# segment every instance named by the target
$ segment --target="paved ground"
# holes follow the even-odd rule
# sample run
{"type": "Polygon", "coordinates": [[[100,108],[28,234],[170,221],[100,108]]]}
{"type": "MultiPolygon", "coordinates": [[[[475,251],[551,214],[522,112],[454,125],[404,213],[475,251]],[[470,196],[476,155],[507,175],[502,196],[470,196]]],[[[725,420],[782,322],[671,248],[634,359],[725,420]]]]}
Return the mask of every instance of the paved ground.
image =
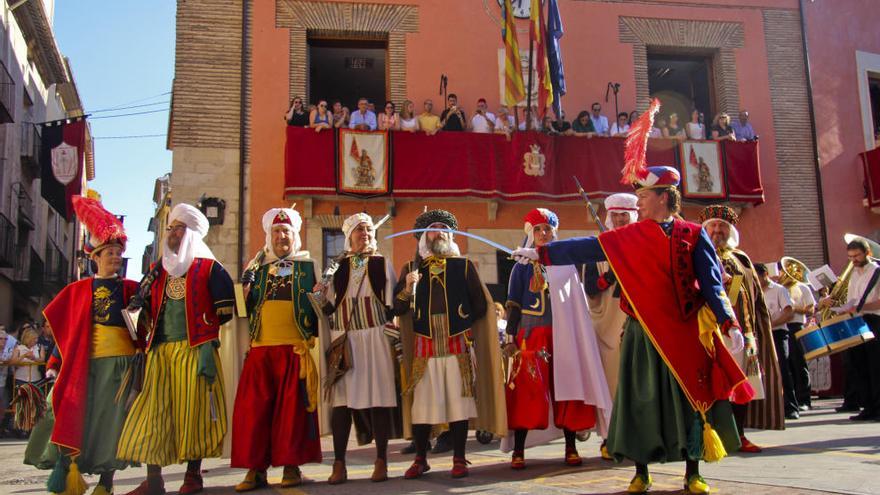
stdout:
{"type": "MultiPolygon", "coordinates": [[[[848,420],[846,415],[833,412],[837,401],[819,401],[815,410],[805,413],[801,420],[788,422],[788,430],[781,432],[749,432],[750,438],[767,449],[758,455],[734,455],[715,465],[705,465],[702,472],[713,488],[713,493],[734,494],[817,494],[821,493],[880,494],[880,483],[877,475],[880,464],[880,423],[855,423],[848,420]]],[[[303,468],[305,475],[312,480],[297,489],[271,489],[257,493],[316,494],[355,493],[359,495],[394,493],[497,494],[539,493],[543,495],[584,493],[593,494],[623,494],[633,472],[632,467],[598,460],[598,439],[592,438],[578,446],[586,461],[581,468],[566,468],[561,462],[563,447],[560,442],[527,450],[528,469],[519,473],[508,469],[509,456],[498,451],[498,442],[485,446],[471,440],[468,456],[473,464],[470,478],[455,481],[447,475],[452,462],[448,455],[428,457],[433,470],[420,481],[405,481],[400,478],[412,459],[395,453],[404,442],[392,442],[389,462],[391,481],[372,484],[368,479],[372,471],[373,452],[371,448],[353,448],[349,454],[349,483],[333,487],[326,483],[332,461],[329,439],[325,439],[325,463],[320,465],[308,465],[303,468]]],[[[24,442],[7,441],[0,444],[0,493],[19,494],[44,493],[47,473],[21,464],[24,442]]],[[[205,463],[208,494],[232,494],[232,487],[243,477],[243,471],[229,468],[226,460],[212,460],[205,463]]],[[[681,493],[683,463],[652,466],[655,483],[652,493],[664,494],[681,493]]],[[[116,493],[120,495],[135,487],[146,473],[140,468],[123,471],[117,478],[116,493]]],[[[183,467],[166,469],[166,488],[172,493],[181,484],[183,467]]],[[[270,482],[280,482],[280,469],[270,470],[270,482]]]]}

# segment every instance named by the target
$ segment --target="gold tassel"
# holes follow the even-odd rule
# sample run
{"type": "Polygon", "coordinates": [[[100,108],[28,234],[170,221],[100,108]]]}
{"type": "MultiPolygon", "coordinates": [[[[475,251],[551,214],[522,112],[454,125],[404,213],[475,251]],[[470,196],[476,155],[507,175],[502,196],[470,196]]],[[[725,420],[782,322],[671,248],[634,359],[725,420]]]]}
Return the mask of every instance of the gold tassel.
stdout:
{"type": "Polygon", "coordinates": [[[462,382],[462,390],[461,397],[474,397],[473,376],[473,371],[471,365],[469,353],[465,352],[466,353],[457,354],[456,356],[460,371],[462,382]]]}
{"type": "Polygon", "coordinates": [[[85,480],[80,472],[75,460],[72,460],[69,469],[66,479],[66,487],[62,495],[83,495],[86,493],[88,486],[85,480]]]}
{"type": "Polygon", "coordinates": [[[412,360],[412,371],[408,381],[407,387],[404,390],[403,394],[408,394],[412,393],[418,383],[424,375],[427,367],[428,358],[420,357],[414,357],[412,360]]]}
{"type": "Polygon", "coordinates": [[[710,425],[706,418],[705,413],[702,413],[703,417],[703,440],[704,448],[703,459],[707,462],[717,462],[727,456],[726,450],[717,432],[710,425]]]}

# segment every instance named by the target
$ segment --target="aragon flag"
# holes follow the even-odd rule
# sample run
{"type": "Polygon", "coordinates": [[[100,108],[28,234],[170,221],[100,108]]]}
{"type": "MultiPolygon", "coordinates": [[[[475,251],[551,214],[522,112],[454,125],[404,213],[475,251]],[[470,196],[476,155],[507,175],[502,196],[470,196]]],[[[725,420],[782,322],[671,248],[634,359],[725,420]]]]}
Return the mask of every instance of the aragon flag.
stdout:
{"type": "Polygon", "coordinates": [[[73,120],[65,120],[46,123],[42,125],[40,158],[41,168],[41,193],[52,208],[65,217],[69,222],[72,218],[73,212],[71,200],[72,196],[81,194],[84,160],[86,118],[77,118],[73,120]]]}

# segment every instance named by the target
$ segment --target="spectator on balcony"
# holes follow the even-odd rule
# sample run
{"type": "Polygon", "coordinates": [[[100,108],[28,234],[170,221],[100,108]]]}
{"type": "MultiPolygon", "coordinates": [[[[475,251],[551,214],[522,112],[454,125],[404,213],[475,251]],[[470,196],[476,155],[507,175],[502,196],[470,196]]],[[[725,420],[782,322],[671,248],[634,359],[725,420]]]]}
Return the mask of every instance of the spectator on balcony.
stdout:
{"type": "Polygon", "coordinates": [[[573,122],[572,127],[573,135],[581,137],[592,137],[597,135],[589,112],[583,111],[578,114],[577,119],[573,122]]]}
{"type": "Polygon", "coordinates": [[[302,98],[297,96],[292,99],[288,110],[285,115],[285,120],[287,121],[288,125],[301,127],[305,127],[309,125],[309,116],[304,109],[302,98]]]}
{"type": "Polygon", "coordinates": [[[433,102],[430,98],[423,101],[423,111],[418,118],[419,128],[428,135],[433,135],[441,129],[441,125],[440,118],[435,114],[433,114],[433,102]]]}
{"type": "Polygon", "coordinates": [[[376,114],[375,108],[375,104],[371,101],[367,100],[367,109],[375,114],[376,114]]]}
{"type": "Polygon", "coordinates": [[[739,122],[733,124],[732,127],[737,140],[740,141],[752,141],[757,140],[757,136],[749,119],[749,112],[746,110],[741,110],[739,117],[739,122]]]}
{"type": "Polygon", "coordinates": [[[420,130],[419,119],[414,113],[414,106],[413,102],[409,100],[405,100],[402,105],[402,108],[400,114],[400,129],[409,132],[416,132],[420,130]]]}
{"type": "Polygon", "coordinates": [[[691,113],[691,120],[685,126],[687,137],[692,140],[704,140],[706,137],[703,114],[695,108],[691,113]]]}
{"type": "Polygon", "coordinates": [[[655,121],[654,126],[649,133],[649,137],[654,138],[662,138],[666,135],[667,122],[665,118],[659,115],[655,121]]]}
{"type": "Polygon", "coordinates": [[[523,111],[523,118],[518,127],[519,131],[524,131],[528,128],[526,123],[530,114],[531,122],[531,130],[540,131],[540,123],[538,111],[537,106],[532,106],[530,112],[523,111]]]}
{"type": "Polygon", "coordinates": [[[376,130],[377,126],[376,114],[368,109],[368,100],[362,97],[358,101],[358,110],[350,116],[349,128],[357,130],[367,130],[371,131],[376,130]]]}
{"type": "Polygon", "coordinates": [[[601,106],[599,102],[594,102],[591,107],[592,112],[590,117],[596,134],[602,136],[608,136],[610,129],[608,119],[603,115],[601,115],[601,106]]]}
{"type": "Polygon", "coordinates": [[[617,120],[611,127],[609,132],[611,136],[621,137],[625,137],[628,132],[630,128],[630,124],[628,122],[629,116],[626,112],[622,112],[617,115],[617,120]]]}
{"type": "Polygon", "coordinates": [[[637,119],[639,115],[637,111],[633,110],[635,111],[630,112],[627,123],[631,126],[632,126],[633,122],[637,119]]]}
{"type": "Polygon", "coordinates": [[[565,115],[564,111],[560,111],[560,112],[556,119],[553,123],[553,127],[556,133],[560,135],[570,136],[574,134],[571,123],[565,120],[565,115]]]}
{"type": "Polygon", "coordinates": [[[379,115],[378,124],[380,130],[400,130],[400,119],[399,115],[396,111],[396,105],[391,101],[387,101],[384,108],[384,112],[379,115]]]}
{"type": "Polygon", "coordinates": [[[335,100],[332,105],[333,121],[333,125],[335,128],[348,127],[349,122],[350,114],[348,107],[344,107],[340,100],[335,100]]]}
{"type": "Polygon", "coordinates": [[[330,111],[328,111],[326,100],[319,100],[319,101],[315,109],[310,112],[309,119],[309,127],[313,128],[317,133],[324,129],[333,129],[333,117],[330,111]]]}
{"type": "Polygon", "coordinates": [[[714,120],[714,124],[712,128],[712,140],[727,140],[736,141],[736,134],[730,124],[731,120],[728,114],[724,113],[720,113],[714,120]]]}
{"type": "Polygon", "coordinates": [[[471,119],[471,131],[477,133],[493,133],[496,123],[496,115],[488,111],[488,106],[486,101],[484,98],[480,98],[477,103],[476,111],[475,112],[471,119]]]}
{"type": "Polygon", "coordinates": [[[516,127],[512,117],[509,113],[507,106],[501,106],[498,110],[495,120],[494,132],[500,134],[504,134],[509,137],[516,127]]]}
{"type": "Polygon", "coordinates": [[[679,119],[677,113],[673,112],[669,116],[668,124],[663,132],[663,137],[672,139],[681,140],[686,140],[686,135],[684,130],[679,124],[679,119]]]}
{"type": "Polygon", "coordinates": [[[559,133],[553,128],[553,122],[552,118],[548,112],[543,118],[541,122],[541,131],[546,134],[551,135],[555,135],[559,133]]]}
{"type": "Polygon", "coordinates": [[[447,131],[463,131],[467,129],[467,122],[464,111],[459,108],[457,102],[457,95],[450,93],[447,98],[447,107],[441,114],[440,118],[442,130],[447,131]]]}

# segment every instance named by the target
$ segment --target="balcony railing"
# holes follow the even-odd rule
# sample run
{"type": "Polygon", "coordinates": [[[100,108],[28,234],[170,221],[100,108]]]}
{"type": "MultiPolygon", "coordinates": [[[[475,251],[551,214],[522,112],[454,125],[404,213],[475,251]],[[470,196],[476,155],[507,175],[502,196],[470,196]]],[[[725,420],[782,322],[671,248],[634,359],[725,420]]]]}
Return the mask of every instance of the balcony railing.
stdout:
{"type": "Polygon", "coordinates": [[[13,183],[13,196],[17,199],[18,207],[18,226],[27,230],[33,230],[35,225],[34,220],[35,212],[33,200],[24,184],[20,182],[13,183]]]}
{"type": "Polygon", "coordinates": [[[22,294],[31,297],[39,297],[44,288],[44,263],[33,248],[20,249],[19,250],[21,256],[15,272],[14,288],[22,294]]]}
{"type": "MultiPolygon", "coordinates": [[[[398,197],[402,198],[451,197],[494,199],[508,201],[572,201],[580,198],[571,177],[576,175],[592,199],[599,200],[612,193],[632,190],[620,182],[620,171],[623,167],[625,139],[620,137],[585,137],[549,135],[537,132],[516,132],[509,138],[503,135],[466,132],[441,132],[433,136],[402,131],[366,132],[343,130],[316,133],[311,129],[288,126],[285,162],[285,193],[290,196],[304,195],[319,196],[354,195],[362,197],[398,197]]],[[[649,139],[647,164],[675,166],[681,173],[683,199],[694,203],[725,202],[757,205],[764,201],[757,142],[679,141],[671,139],[649,139]]]]}
{"type": "Polygon", "coordinates": [[[0,268],[10,268],[14,266],[15,256],[15,228],[12,222],[4,215],[0,212],[0,268]]]}
{"type": "Polygon", "coordinates": [[[46,245],[45,266],[45,279],[46,288],[52,290],[59,290],[67,283],[69,268],[68,261],[62,252],[53,241],[48,240],[46,245]]]}
{"type": "Polygon", "coordinates": [[[36,124],[30,123],[22,123],[20,128],[21,140],[21,149],[20,153],[23,166],[29,169],[34,176],[39,176],[40,172],[40,163],[41,137],[39,128],[36,124]]]}
{"type": "Polygon", "coordinates": [[[4,64],[0,61],[0,124],[10,123],[14,122],[15,82],[4,64]]]}

